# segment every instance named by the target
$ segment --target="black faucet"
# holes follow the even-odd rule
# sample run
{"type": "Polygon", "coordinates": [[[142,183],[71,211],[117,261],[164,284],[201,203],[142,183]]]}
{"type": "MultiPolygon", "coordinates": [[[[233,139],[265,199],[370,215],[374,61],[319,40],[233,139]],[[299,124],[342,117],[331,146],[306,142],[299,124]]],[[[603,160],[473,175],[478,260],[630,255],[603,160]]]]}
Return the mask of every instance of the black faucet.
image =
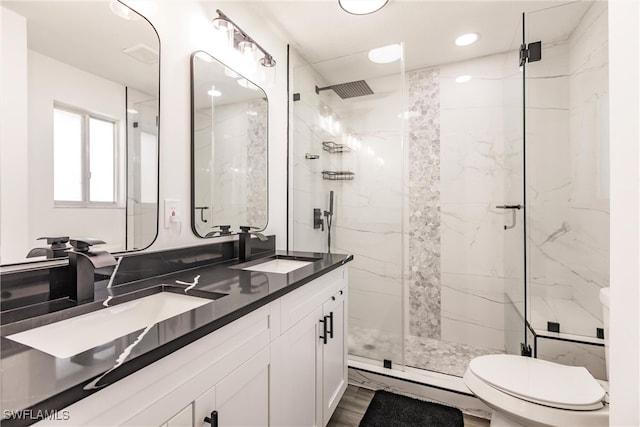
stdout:
{"type": "Polygon", "coordinates": [[[104,244],[105,242],[101,240],[89,238],[73,238],[69,240],[73,250],[69,251],[69,264],[73,275],[75,279],[75,290],[70,297],[78,302],[85,302],[94,299],[94,279],[95,269],[117,265],[114,257],[106,251],[98,251],[94,252],[90,251],[90,247],[97,244],[104,244]]]}
{"type": "Polygon", "coordinates": [[[251,259],[251,235],[255,235],[260,241],[264,242],[270,240],[261,233],[255,231],[251,231],[251,229],[258,229],[257,227],[245,226],[240,226],[240,233],[238,233],[239,239],[239,261],[243,262],[247,261],[251,259]]]}
{"type": "Polygon", "coordinates": [[[35,257],[44,256],[48,259],[63,258],[67,257],[67,251],[71,248],[66,244],[70,241],[68,236],[61,236],[59,237],[40,237],[36,240],[46,240],[47,244],[51,246],[45,247],[34,248],[30,250],[26,257],[28,258],[35,257]]]}
{"type": "Polygon", "coordinates": [[[217,233],[221,236],[225,236],[233,234],[230,230],[231,225],[215,225],[217,226],[212,226],[212,228],[220,228],[220,230],[211,231],[204,236],[206,238],[210,237],[214,237],[217,233]]]}

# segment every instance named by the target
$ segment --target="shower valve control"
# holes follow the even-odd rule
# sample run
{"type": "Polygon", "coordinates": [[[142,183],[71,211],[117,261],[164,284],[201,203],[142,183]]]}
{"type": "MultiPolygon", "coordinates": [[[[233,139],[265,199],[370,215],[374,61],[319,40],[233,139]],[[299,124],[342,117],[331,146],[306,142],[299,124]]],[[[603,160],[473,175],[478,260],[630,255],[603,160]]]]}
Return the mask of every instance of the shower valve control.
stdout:
{"type": "Polygon", "coordinates": [[[313,216],[314,220],[313,221],[313,228],[316,229],[320,228],[322,232],[323,230],[324,232],[324,222],[322,217],[322,213],[320,208],[314,208],[313,212],[313,216]]]}

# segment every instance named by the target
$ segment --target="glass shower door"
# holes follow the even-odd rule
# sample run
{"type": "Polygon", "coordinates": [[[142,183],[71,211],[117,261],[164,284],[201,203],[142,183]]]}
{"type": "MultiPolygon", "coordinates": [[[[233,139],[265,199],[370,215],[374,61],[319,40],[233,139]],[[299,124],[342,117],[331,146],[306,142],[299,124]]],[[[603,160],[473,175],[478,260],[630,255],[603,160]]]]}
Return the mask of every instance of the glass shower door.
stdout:
{"type": "Polygon", "coordinates": [[[402,125],[403,85],[402,60],[387,64],[375,64],[369,60],[367,51],[309,65],[298,52],[290,51],[291,93],[290,141],[289,248],[295,250],[353,254],[355,260],[349,264],[349,354],[381,366],[386,359],[395,369],[404,365],[404,351],[403,230],[403,152],[402,125]]]}
{"type": "MultiPolygon", "coordinates": [[[[609,286],[609,172],[608,107],[608,37],[607,2],[575,2],[528,13],[526,23],[527,43],[542,41],[542,60],[527,65],[526,88],[527,168],[526,175],[528,286],[530,290],[530,310],[527,317],[531,328],[544,344],[545,350],[537,356],[586,366],[595,371],[587,362],[603,357],[601,345],[602,312],[598,297],[600,288],[609,286]]],[[[604,361],[600,361],[597,375],[604,372],[604,361]]]]}
{"type": "Polygon", "coordinates": [[[526,161],[524,148],[526,143],[524,104],[524,84],[526,72],[526,63],[520,64],[519,58],[521,46],[525,43],[524,36],[524,17],[516,29],[510,49],[513,54],[505,57],[503,87],[505,148],[504,157],[504,203],[496,207],[503,214],[504,276],[505,302],[505,351],[509,354],[520,354],[528,350],[529,342],[526,330],[526,317],[527,302],[525,274],[526,274],[525,251],[526,215],[524,178],[526,161]]]}

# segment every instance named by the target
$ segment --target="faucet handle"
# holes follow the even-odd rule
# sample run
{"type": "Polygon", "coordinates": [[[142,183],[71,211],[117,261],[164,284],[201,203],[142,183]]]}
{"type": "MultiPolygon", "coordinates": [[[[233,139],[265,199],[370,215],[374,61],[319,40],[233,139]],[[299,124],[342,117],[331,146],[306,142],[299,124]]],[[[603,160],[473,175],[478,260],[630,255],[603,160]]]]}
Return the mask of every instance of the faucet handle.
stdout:
{"type": "Polygon", "coordinates": [[[40,237],[36,239],[39,240],[46,240],[46,243],[51,246],[52,249],[58,249],[65,248],[67,243],[69,242],[69,237],[67,236],[59,236],[55,237],[40,237]]]}
{"type": "Polygon", "coordinates": [[[241,232],[245,233],[249,233],[251,229],[259,229],[259,227],[251,226],[241,226],[239,227],[241,231],[241,232]]]}
{"type": "Polygon", "coordinates": [[[99,244],[103,244],[107,243],[99,239],[91,238],[71,238],[69,241],[71,245],[74,249],[74,251],[83,253],[88,252],[91,246],[99,244]]]}

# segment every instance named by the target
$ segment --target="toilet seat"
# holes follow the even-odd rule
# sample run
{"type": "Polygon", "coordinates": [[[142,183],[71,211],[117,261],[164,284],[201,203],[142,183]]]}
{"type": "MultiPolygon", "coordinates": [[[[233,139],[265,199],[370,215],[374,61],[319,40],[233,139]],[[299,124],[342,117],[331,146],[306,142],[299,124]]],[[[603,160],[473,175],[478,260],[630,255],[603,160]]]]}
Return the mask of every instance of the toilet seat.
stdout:
{"type": "Polygon", "coordinates": [[[566,366],[534,358],[511,355],[488,355],[476,358],[471,361],[468,368],[476,377],[497,390],[526,401],[549,407],[575,411],[590,411],[602,408],[606,392],[584,367],[566,366]]]}

